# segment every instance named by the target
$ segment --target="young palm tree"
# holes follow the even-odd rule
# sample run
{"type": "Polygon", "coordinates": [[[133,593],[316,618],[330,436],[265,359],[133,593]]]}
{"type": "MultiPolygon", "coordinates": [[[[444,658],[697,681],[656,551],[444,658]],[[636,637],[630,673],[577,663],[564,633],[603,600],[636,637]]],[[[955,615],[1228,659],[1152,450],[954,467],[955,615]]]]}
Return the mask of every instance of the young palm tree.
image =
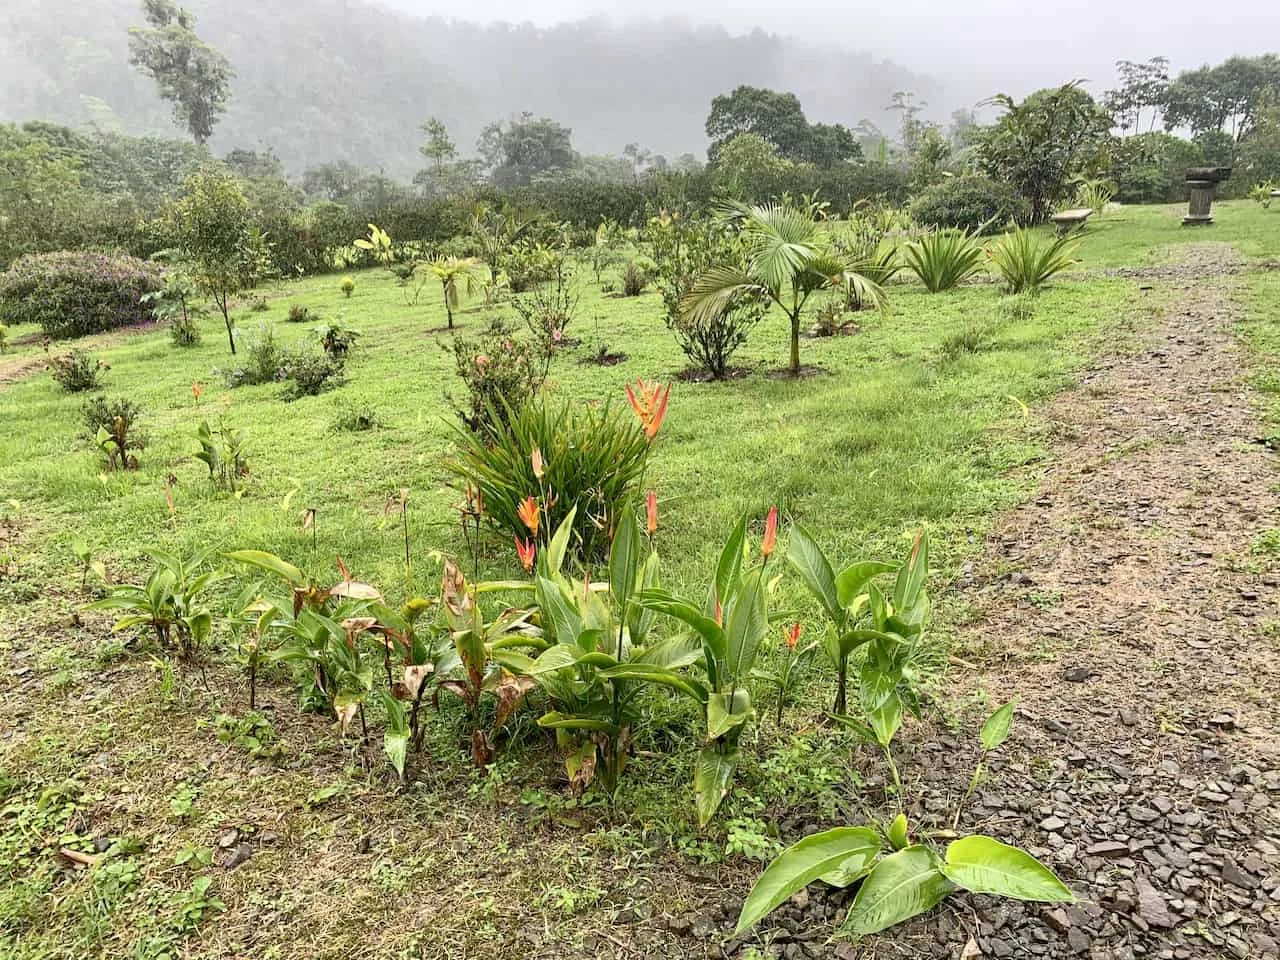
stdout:
{"type": "Polygon", "coordinates": [[[484,264],[475,258],[446,257],[442,256],[428,261],[427,265],[432,274],[441,282],[447,314],[448,329],[452,330],[454,326],[453,313],[459,306],[462,299],[472,296],[483,279],[484,264]]]}
{"type": "Polygon", "coordinates": [[[882,287],[860,271],[861,263],[844,258],[833,247],[817,221],[813,205],[800,207],[788,202],[730,208],[725,215],[737,222],[745,256],[743,265],[723,264],[706,269],[695,281],[679,307],[686,321],[711,322],[742,296],[764,297],[780,306],[791,322],[790,371],[794,377],[800,374],[799,346],[801,313],[809,297],[819,289],[842,288],[867,305],[881,306],[885,297],[882,287]]]}

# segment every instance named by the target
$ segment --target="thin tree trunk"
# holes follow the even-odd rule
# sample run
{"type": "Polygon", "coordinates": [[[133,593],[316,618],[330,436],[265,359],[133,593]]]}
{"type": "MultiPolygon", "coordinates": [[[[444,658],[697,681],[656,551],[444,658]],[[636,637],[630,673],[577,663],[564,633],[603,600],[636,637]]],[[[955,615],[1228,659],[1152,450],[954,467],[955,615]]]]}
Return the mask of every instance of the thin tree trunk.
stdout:
{"type": "Polygon", "coordinates": [[[791,324],[790,357],[790,371],[793,376],[799,377],[800,373],[799,345],[800,329],[800,317],[798,309],[790,318],[791,324]]]}

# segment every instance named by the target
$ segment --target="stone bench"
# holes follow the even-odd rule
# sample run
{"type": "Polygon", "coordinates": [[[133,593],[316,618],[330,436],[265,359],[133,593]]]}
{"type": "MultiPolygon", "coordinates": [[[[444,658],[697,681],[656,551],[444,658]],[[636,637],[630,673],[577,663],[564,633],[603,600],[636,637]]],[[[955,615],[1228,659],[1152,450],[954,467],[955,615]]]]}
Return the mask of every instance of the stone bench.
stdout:
{"type": "Polygon", "coordinates": [[[1087,220],[1094,212],[1092,208],[1073,208],[1053,214],[1050,219],[1055,225],[1059,236],[1064,236],[1077,229],[1083,229],[1087,220]]]}

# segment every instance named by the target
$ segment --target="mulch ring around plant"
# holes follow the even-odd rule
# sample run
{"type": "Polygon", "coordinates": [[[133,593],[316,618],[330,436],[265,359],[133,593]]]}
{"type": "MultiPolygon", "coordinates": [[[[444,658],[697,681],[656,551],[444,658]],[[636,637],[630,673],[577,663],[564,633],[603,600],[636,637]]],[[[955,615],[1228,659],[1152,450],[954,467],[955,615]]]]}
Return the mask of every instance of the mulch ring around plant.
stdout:
{"type": "Polygon", "coordinates": [[[753,368],[747,367],[736,366],[727,368],[723,375],[716,376],[703,369],[688,367],[675,374],[675,378],[680,382],[691,383],[708,383],[733,381],[747,378],[754,372],[753,368]]]}
{"type": "Polygon", "coordinates": [[[771,369],[767,375],[771,380],[794,380],[807,379],[812,377],[829,375],[830,371],[822,367],[814,365],[802,365],[797,373],[789,368],[771,369]]]}
{"type": "MultiPolygon", "coordinates": [[[[1160,288],[1165,315],[1135,354],[1104,358],[1046,411],[1053,436],[1064,437],[1037,494],[996,526],[983,559],[966,567],[954,586],[971,619],[958,628],[960,661],[977,665],[949,676],[948,698],[985,703],[952,729],[938,724],[908,730],[896,749],[914,834],[942,842],[978,757],[977,727],[991,706],[1013,699],[1019,704],[1010,739],[988,762],[988,774],[959,818],[959,830],[1019,844],[1053,868],[1080,898],[1075,905],[1037,904],[957,893],[927,915],[857,944],[829,942],[852,899],[851,892],[813,883],[762,923],[747,940],[724,940],[707,954],[739,957],[752,947],[783,958],[1115,958],[1268,958],[1280,956],[1280,696],[1276,673],[1280,559],[1250,553],[1250,545],[1280,517],[1275,455],[1248,440],[1260,432],[1231,329],[1235,314],[1229,278],[1210,284],[1197,276],[1230,273],[1233,251],[1196,244],[1186,270],[1160,288]]],[[[869,753],[854,760],[864,774],[863,797],[888,820],[882,765],[869,753]]],[[[834,824],[783,820],[783,843],[834,824]]],[[[731,930],[740,899],[707,907],[724,932],[731,930]]]]}
{"type": "Polygon", "coordinates": [[[615,366],[629,359],[628,354],[620,352],[599,352],[582,358],[578,362],[582,365],[592,365],[610,367],[615,366]]]}

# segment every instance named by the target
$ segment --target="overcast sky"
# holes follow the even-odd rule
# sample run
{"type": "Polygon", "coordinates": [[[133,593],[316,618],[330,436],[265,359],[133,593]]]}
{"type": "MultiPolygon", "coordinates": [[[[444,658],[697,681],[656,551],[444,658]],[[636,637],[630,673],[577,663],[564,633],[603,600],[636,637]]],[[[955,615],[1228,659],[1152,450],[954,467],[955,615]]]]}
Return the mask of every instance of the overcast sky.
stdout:
{"type": "Polygon", "coordinates": [[[1116,59],[1143,60],[1159,54],[1170,58],[1174,71],[1219,61],[1234,53],[1253,54],[1280,50],[1280,1],[1265,0],[1207,3],[1199,0],[1083,0],[1036,3],[1032,0],[897,0],[859,3],[846,0],[702,0],[684,4],[671,0],[471,0],[461,5],[440,0],[380,0],[386,5],[412,12],[484,22],[498,20],[546,24],[603,14],[620,21],[634,16],[679,17],[690,21],[721,24],[736,32],[760,27],[818,43],[863,51],[938,78],[948,92],[948,110],[1002,90],[1018,96],[1038,87],[1084,77],[1096,93],[1112,84],[1116,59]]]}

